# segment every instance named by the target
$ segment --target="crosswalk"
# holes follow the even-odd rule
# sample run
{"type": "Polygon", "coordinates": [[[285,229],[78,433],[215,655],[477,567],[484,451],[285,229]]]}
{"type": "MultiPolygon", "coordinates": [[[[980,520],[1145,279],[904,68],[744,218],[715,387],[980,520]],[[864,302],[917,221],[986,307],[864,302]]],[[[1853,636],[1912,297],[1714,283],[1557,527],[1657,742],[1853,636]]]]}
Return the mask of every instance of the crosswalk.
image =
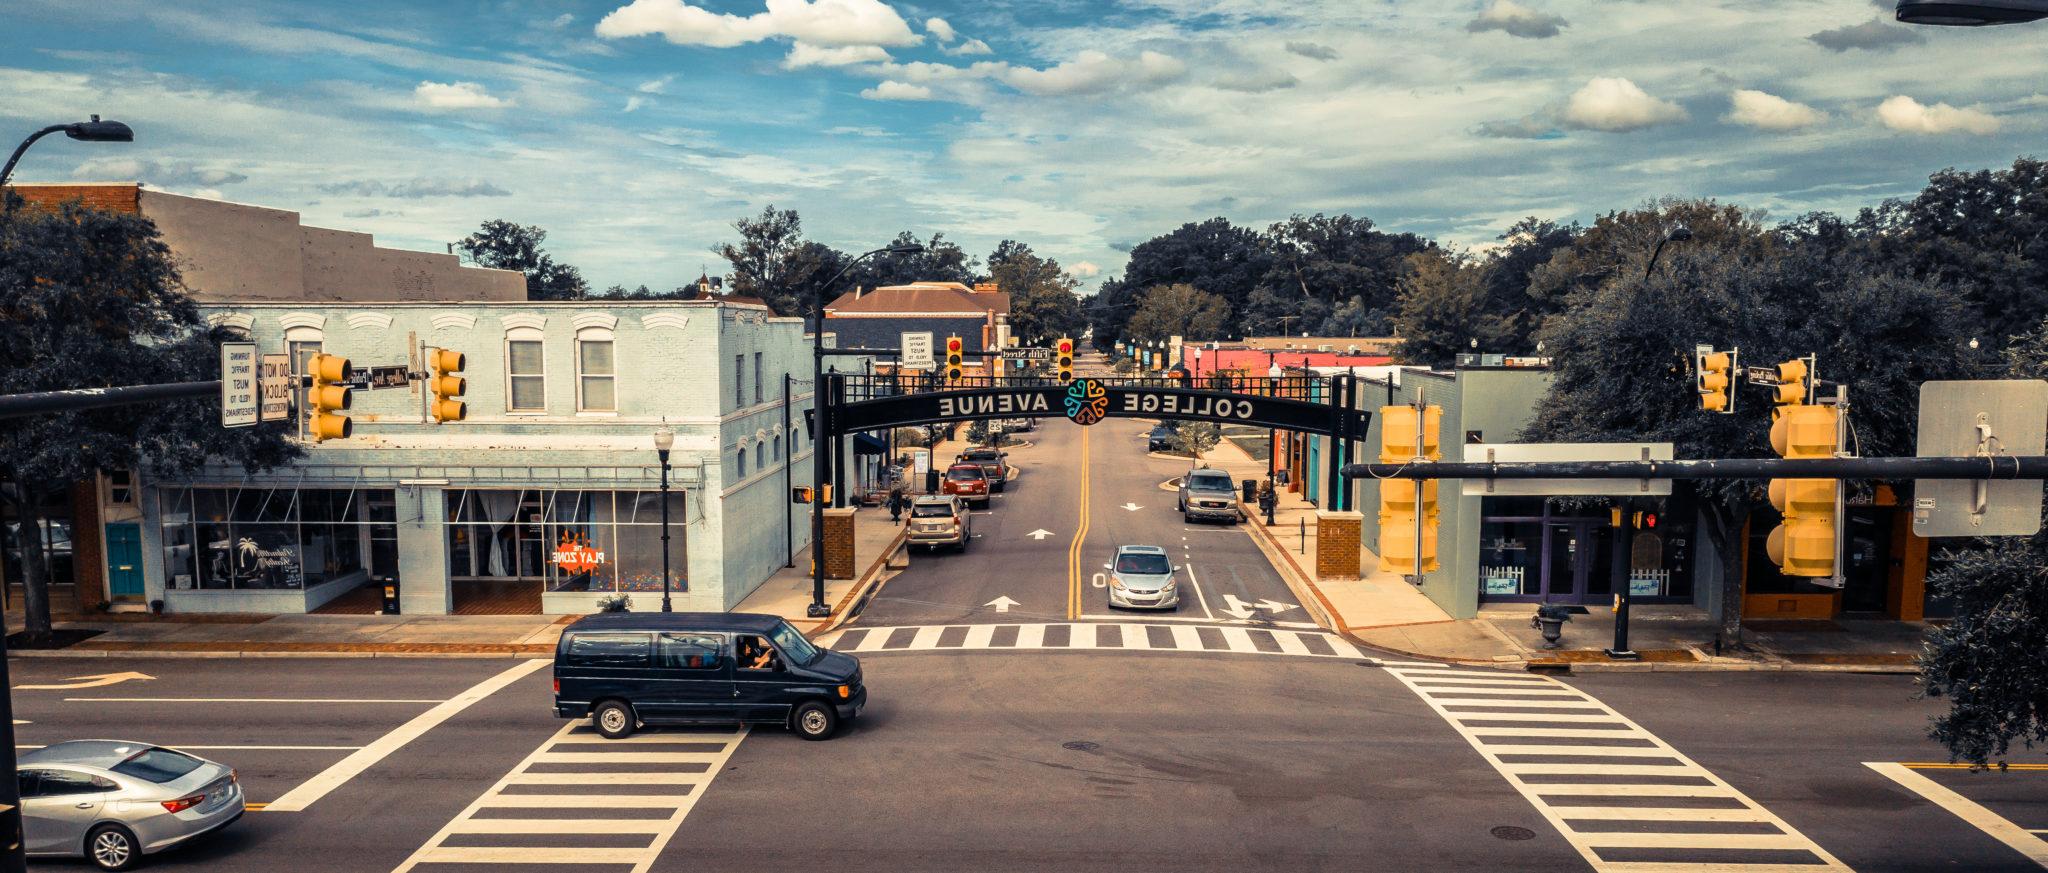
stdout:
{"type": "Polygon", "coordinates": [[[1078,622],[1070,623],[946,625],[857,628],[822,637],[819,642],[835,650],[858,654],[900,651],[962,650],[1136,650],[1252,654],[1361,659],[1369,657],[1348,641],[1329,633],[1234,626],[1078,622]]]}
{"type": "Polygon", "coordinates": [[[1549,677],[1438,667],[1389,666],[1388,670],[1460,733],[1600,873],[1823,873],[1850,869],[1778,817],[1659,738],[1590,695],[1549,677]]]}
{"type": "Polygon", "coordinates": [[[593,867],[646,873],[746,735],[745,728],[669,729],[639,733],[623,740],[605,740],[579,718],[557,731],[392,872],[503,869],[509,864],[550,869],[593,867]]]}

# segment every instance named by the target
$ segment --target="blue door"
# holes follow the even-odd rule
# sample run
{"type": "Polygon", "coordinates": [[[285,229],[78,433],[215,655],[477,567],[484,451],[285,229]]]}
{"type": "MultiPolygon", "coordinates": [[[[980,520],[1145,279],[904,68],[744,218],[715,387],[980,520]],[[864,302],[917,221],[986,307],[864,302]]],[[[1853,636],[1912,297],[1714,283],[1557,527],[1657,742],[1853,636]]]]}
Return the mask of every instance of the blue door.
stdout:
{"type": "Polygon", "coordinates": [[[145,594],[140,560],[141,550],[139,523],[110,523],[106,525],[106,550],[108,591],[111,598],[140,598],[145,594]]]}

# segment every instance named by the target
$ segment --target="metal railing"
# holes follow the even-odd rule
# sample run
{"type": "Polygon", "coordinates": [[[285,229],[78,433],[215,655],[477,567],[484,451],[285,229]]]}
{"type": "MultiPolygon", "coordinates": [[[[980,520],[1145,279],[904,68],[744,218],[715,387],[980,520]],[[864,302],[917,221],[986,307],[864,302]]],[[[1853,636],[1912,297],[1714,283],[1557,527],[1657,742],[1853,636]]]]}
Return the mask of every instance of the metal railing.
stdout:
{"type": "MultiPolygon", "coordinates": [[[[909,372],[898,374],[850,374],[831,377],[842,384],[842,400],[848,403],[914,394],[987,389],[1058,386],[1064,384],[1049,376],[966,376],[956,380],[946,380],[940,374],[928,372],[909,372]]],[[[1110,387],[1179,388],[1303,400],[1321,400],[1328,397],[1328,376],[1250,376],[1231,374],[1212,374],[1185,380],[1169,377],[1091,377],[1110,387]]]]}

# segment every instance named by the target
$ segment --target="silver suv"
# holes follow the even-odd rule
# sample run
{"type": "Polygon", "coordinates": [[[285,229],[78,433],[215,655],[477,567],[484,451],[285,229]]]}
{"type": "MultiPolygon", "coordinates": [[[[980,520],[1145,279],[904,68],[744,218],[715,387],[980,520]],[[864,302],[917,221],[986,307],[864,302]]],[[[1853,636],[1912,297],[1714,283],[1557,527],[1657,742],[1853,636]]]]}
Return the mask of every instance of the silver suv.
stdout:
{"type": "Polygon", "coordinates": [[[1112,563],[1103,565],[1108,572],[1108,603],[1109,607],[1177,609],[1179,602],[1176,574],[1180,568],[1171,564],[1170,557],[1164,548],[1144,545],[1126,545],[1118,548],[1112,563]]]}
{"type": "Polygon", "coordinates": [[[1246,518],[1239,504],[1237,492],[1227,471],[1205,468],[1193,468],[1181,479],[1178,508],[1188,522],[1207,519],[1241,522],[1246,518]]]}
{"type": "Polygon", "coordinates": [[[971,514],[963,500],[955,496],[941,495],[921,495],[912,500],[909,524],[906,540],[909,545],[926,547],[935,549],[940,546],[951,546],[956,551],[965,551],[971,539],[971,514]]]}

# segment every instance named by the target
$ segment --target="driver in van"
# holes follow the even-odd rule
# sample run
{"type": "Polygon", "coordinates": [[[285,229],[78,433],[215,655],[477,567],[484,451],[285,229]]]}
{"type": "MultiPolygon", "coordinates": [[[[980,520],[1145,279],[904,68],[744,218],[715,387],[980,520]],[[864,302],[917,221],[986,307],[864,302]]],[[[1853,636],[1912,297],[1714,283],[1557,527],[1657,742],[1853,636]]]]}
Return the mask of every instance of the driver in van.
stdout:
{"type": "Polygon", "coordinates": [[[754,670],[768,670],[773,669],[775,651],[757,636],[742,637],[740,644],[739,661],[743,669],[754,670]]]}

